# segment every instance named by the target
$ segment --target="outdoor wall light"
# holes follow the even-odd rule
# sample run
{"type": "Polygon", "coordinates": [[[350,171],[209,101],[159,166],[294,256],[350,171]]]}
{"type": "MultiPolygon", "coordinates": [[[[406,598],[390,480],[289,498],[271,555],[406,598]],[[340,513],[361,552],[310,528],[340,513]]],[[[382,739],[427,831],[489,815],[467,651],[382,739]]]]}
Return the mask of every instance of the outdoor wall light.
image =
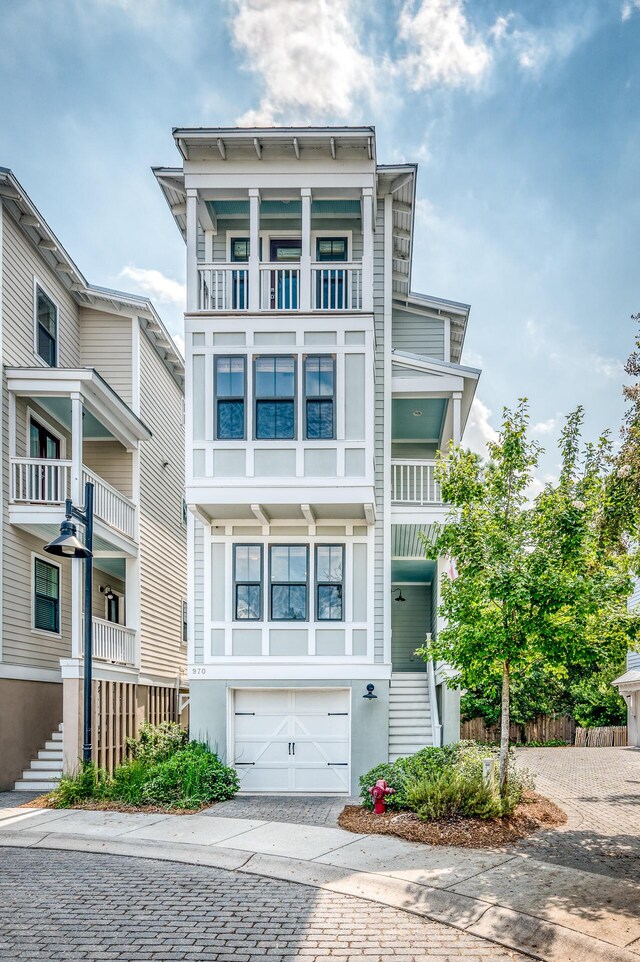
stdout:
{"type": "Polygon", "coordinates": [[[100,592],[104,594],[106,599],[110,601],[114,599],[115,595],[111,586],[107,585],[105,586],[100,586],[100,592]]]}
{"type": "Polygon", "coordinates": [[[393,589],[393,594],[397,592],[397,596],[394,599],[394,601],[399,602],[405,602],[406,598],[402,595],[401,588],[395,588],[397,589],[393,589]]]}
{"type": "Polygon", "coordinates": [[[374,694],[373,694],[375,686],[371,683],[366,685],[367,693],[362,698],[369,700],[375,699],[378,697],[374,694]]]}

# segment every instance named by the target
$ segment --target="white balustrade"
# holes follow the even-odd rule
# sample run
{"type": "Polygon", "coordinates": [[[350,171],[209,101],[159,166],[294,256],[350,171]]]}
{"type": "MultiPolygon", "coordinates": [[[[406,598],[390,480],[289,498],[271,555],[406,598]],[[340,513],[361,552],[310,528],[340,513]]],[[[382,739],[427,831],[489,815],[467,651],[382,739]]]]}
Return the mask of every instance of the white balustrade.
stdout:
{"type": "Polygon", "coordinates": [[[391,463],[391,499],[394,504],[423,506],[442,503],[440,485],[436,477],[436,462],[429,460],[410,461],[393,459],[391,463]]]}
{"type": "Polygon", "coordinates": [[[136,507],[134,503],[98,476],[83,466],[82,477],[83,486],[88,480],[94,484],[94,515],[108,525],[114,528],[131,538],[135,538],[136,532],[136,507]]]}
{"type": "Polygon", "coordinates": [[[294,311],[299,309],[300,289],[300,267],[290,264],[286,266],[280,263],[260,265],[260,289],[261,293],[260,304],[262,310],[272,310],[280,312],[294,311]]]}
{"type": "Polygon", "coordinates": [[[70,495],[70,486],[72,462],[64,460],[24,458],[11,458],[11,497],[13,502],[39,504],[62,504],[70,495]]]}
{"type": "Polygon", "coordinates": [[[249,304],[249,269],[237,264],[221,263],[211,264],[198,264],[199,297],[198,301],[199,309],[205,311],[247,311],[249,304]]]}
{"type": "Polygon", "coordinates": [[[135,653],[136,631],[130,628],[95,617],[92,620],[93,629],[92,636],[92,649],[93,659],[130,666],[135,666],[135,653]]]}
{"type": "Polygon", "coordinates": [[[338,311],[353,311],[362,309],[362,266],[351,263],[313,263],[312,268],[312,281],[311,288],[312,306],[313,310],[338,311]]]}

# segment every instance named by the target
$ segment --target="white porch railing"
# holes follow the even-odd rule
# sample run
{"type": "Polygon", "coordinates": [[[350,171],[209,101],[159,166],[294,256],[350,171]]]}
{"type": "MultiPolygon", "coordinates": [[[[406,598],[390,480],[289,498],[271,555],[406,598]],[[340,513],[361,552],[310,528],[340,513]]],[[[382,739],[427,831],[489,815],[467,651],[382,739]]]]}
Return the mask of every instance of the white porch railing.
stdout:
{"type": "Polygon", "coordinates": [[[135,666],[135,651],[136,631],[130,628],[94,617],[92,621],[93,627],[93,657],[98,660],[130,666],[135,666]]]}
{"type": "Polygon", "coordinates": [[[199,309],[205,311],[247,311],[249,306],[249,269],[238,264],[222,263],[198,264],[199,297],[198,301],[199,309]]]}
{"type": "Polygon", "coordinates": [[[272,310],[283,312],[298,310],[300,305],[300,267],[292,265],[284,266],[278,262],[273,264],[261,264],[260,269],[260,305],[262,310],[272,310]]]}
{"type": "Polygon", "coordinates": [[[436,478],[436,462],[428,460],[413,461],[405,460],[391,460],[391,499],[394,504],[422,506],[442,503],[440,485],[436,478]]]}
{"type": "Polygon", "coordinates": [[[105,523],[133,539],[136,534],[136,508],[135,504],[98,476],[83,466],[82,475],[83,486],[88,480],[94,483],[94,514],[105,523]]]}
{"type": "Polygon", "coordinates": [[[341,311],[362,310],[362,265],[351,263],[313,263],[312,268],[312,281],[311,290],[312,306],[314,310],[341,311]]]}
{"type": "Polygon", "coordinates": [[[70,496],[70,489],[72,462],[65,460],[22,458],[11,458],[11,498],[14,503],[61,504],[70,496]]]}

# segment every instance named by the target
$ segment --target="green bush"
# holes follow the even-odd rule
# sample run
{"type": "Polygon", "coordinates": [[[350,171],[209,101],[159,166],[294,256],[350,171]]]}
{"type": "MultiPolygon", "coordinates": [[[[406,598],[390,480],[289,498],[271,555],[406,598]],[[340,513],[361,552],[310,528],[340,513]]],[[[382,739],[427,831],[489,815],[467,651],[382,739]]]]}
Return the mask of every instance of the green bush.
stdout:
{"type": "Polygon", "coordinates": [[[484,784],[482,775],[470,774],[455,768],[447,768],[439,772],[416,779],[412,779],[406,786],[406,793],[408,808],[417,814],[420,819],[427,821],[456,816],[488,818],[498,817],[505,813],[504,807],[495,789],[484,784]]]}
{"type": "Polygon", "coordinates": [[[185,748],[177,752],[148,772],[148,779],[143,788],[142,797],[145,803],[180,808],[195,808],[214,801],[222,801],[230,798],[239,790],[239,780],[235,770],[224,765],[205,745],[193,742],[185,748]]]}
{"type": "Polygon", "coordinates": [[[364,807],[373,810],[373,802],[368,789],[374,785],[377,780],[384,779],[396,793],[387,797],[388,809],[399,810],[407,808],[406,787],[408,781],[440,771],[454,763],[457,753],[457,745],[439,747],[426,747],[413,755],[401,758],[392,763],[381,763],[360,777],[360,796],[364,807]]]}
{"type": "Polygon", "coordinates": [[[50,796],[52,808],[67,808],[90,799],[99,800],[105,797],[109,787],[109,777],[106,771],[98,768],[93,763],[81,768],[74,775],[63,775],[56,790],[50,796]]]}
{"type": "Polygon", "coordinates": [[[173,722],[163,722],[156,726],[146,723],[142,725],[136,739],[127,739],[126,744],[132,758],[137,759],[149,765],[163,761],[188,744],[188,732],[177,723],[173,722]]]}

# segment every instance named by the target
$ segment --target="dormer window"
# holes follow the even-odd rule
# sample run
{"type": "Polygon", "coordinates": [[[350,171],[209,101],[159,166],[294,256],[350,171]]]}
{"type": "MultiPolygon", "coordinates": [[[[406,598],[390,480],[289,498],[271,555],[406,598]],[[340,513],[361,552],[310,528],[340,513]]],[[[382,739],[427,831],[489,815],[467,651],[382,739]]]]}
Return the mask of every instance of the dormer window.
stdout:
{"type": "Polygon", "coordinates": [[[57,320],[57,307],[51,299],[40,287],[36,285],[35,306],[35,346],[37,354],[48,366],[53,367],[57,366],[57,339],[58,335],[57,320]]]}

